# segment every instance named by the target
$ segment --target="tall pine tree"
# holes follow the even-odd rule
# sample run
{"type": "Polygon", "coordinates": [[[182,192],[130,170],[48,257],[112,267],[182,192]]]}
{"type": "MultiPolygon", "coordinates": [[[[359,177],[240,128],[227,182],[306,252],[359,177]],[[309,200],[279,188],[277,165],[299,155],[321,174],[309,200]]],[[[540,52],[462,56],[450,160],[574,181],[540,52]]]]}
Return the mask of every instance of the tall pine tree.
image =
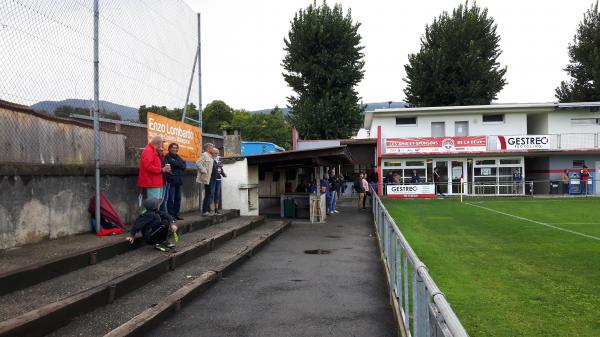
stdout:
{"type": "Polygon", "coordinates": [[[426,26],[424,35],[421,39],[421,47],[418,53],[409,55],[409,62],[405,67],[407,77],[403,80],[408,84],[404,91],[407,102],[415,106],[434,106],[490,104],[497,94],[507,83],[505,79],[506,67],[501,68],[497,58],[502,54],[499,45],[500,38],[496,31],[497,27],[493,18],[489,17],[487,9],[481,9],[475,2],[471,7],[467,1],[453,10],[451,14],[444,12],[430,24],[426,26]]]}
{"type": "Polygon", "coordinates": [[[569,44],[568,51],[570,62],[564,70],[568,73],[571,78],[569,81],[562,81],[559,87],[556,88],[555,96],[561,102],[579,102],[600,101],[600,14],[598,6],[598,0],[584,15],[584,20],[580,23],[573,41],[573,44],[569,44]]]}
{"type": "Polygon", "coordinates": [[[360,105],[358,94],[354,88],[364,77],[364,63],[360,36],[358,30],[361,24],[353,22],[350,10],[345,15],[340,4],[330,7],[325,1],[319,6],[315,2],[299,12],[293,18],[288,36],[284,39],[286,55],[282,63],[285,70],[284,77],[287,83],[296,93],[287,99],[291,110],[289,118],[292,125],[296,127],[303,137],[323,139],[346,138],[352,135],[361,125],[364,107],[360,105]]]}

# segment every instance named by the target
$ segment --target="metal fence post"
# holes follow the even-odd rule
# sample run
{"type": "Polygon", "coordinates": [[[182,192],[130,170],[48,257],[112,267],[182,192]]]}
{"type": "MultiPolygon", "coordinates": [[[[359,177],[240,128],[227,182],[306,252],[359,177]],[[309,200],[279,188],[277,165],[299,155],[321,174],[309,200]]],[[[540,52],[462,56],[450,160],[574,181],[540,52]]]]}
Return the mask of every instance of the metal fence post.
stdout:
{"type": "Polygon", "coordinates": [[[418,274],[415,266],[413,266],[412,271],[412,298],[413,296],[412,302],[413,324],[413,337],[424,337],[421,333],[420,328],[421,321],[420,312],[419,308],[421,303],[419,296],[419,293],[417,281],[418,274]]]}
{"type": "Polygon", "coordinates": [[[94,56],[93,70],[94,76],[93,78],[94,82],[94,119],[93,123],[94,133],[94,152],[95,174],[95,208],[96,232],[100,232],[101,224],[100,197],[100,157],[99,112],[100,109],[99,104],[99,0],[94,0],[94,26],[93,24],[94,40],[93,50],[94,56]]]}
{"type": "Polygon", "coordinates": [[[408,269],[408,257],[405,251],[404,254],[404,264],[403,268],[404,284],[404,313],[405,327],[409,328],[409,313],[410,315],[409,307],[409,303],[408,276],[409,278],[408,269]]]}

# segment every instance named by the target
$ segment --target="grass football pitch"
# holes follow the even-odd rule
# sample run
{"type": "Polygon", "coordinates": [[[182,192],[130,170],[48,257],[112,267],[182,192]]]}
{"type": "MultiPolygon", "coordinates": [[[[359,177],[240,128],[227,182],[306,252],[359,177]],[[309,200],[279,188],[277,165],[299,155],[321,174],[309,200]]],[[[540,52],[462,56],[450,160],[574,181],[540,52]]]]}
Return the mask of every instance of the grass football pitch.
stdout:
{"type": "Polygon", "coordinates": [[[434,200],[409,200],[385,199],[384,204],[419,257],[428,266],[431,276],[445,294],[457,315],[471,336],[486,337],[526,336],[530,337],[565,336],[600,336],[600,198],[556,199],[533,199],[466,199],[462,204],[456,199],[434,200]]]}

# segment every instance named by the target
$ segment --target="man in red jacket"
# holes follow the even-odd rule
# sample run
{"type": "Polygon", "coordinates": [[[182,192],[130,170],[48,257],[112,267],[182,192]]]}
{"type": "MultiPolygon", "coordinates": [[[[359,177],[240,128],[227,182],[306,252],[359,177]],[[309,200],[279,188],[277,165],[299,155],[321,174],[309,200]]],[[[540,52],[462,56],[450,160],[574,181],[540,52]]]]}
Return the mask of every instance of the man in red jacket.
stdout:
{"type": "Polygon", "coordinates": [[[145,189],[146,193],[146,198],[153,198],[162,200],[162,189],[164,185],[163,174],[170,172],[170,165],[162,166],[162,162],[158,152],[158,150],[162,148],[163,144],[161,137],[157,136],[151,139],[151,141],[144,149],[141,156],[138,178],[138,187],[141,189],[145,189]]]}

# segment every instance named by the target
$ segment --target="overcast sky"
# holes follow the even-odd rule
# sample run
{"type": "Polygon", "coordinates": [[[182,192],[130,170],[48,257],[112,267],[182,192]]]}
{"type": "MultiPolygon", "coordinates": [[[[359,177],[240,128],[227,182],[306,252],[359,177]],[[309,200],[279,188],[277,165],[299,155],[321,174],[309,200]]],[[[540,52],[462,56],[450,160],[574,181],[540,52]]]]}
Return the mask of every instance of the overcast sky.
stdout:
{"type": "MultiPolygon", "coordinates": [[[[310,0],[183,0],[202,15],[202,46],[203,96],[205,104],[215,99],[221,99],[233,107],[251,110],[272,107],[276,105],[285,106],[287,97],[291,92],[282,77],[283,39],[288,33],[294,13],[310,4],[310,0]]],[[[500,45],[503,52],[499,62],[508,67],[507,77],[508,83],[498,96],[498,102],[506,103],[543,102],[555,101],[554,88],[567,76],[563,69],[568,61],[567,48],[584,13],[592,4],[592,0],[478,0],[478,5],[489,8],[489,13],[496,21],[501,38],[500,45]]],[[[451,10],[461,2],[454,0],[402,1],[397,0],[341,0],[344,10],[351,8],[353,19],[363,24],[359,30],[363,40],[366,65],[364,78],[357,88],[364,102],[395,101],[404,100],[404,66],[407,61],[407,55],[418,51],[425,25],[444,10],[451,10]]]]}

